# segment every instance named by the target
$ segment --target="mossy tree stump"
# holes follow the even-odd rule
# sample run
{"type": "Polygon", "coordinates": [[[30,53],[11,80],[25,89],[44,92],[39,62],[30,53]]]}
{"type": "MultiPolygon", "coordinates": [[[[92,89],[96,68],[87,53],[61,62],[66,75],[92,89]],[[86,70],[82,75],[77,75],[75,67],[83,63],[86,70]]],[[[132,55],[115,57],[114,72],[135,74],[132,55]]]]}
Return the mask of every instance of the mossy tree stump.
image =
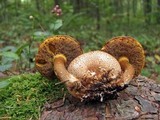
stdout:
{"type": "Polygon", "coordinates": [[[85,103],[87,102],[81,102],[70,96],[67,97],[65,102],[62,106],[63,100],[59,100],[45,106],[41,116],[41,120],[136,120],[147,119],[151,120],[151,119],[155,120],[159,120],[160,118],[160,84],[157,84],[156,82],[145,77],[140,76],[136,78],[138,85],[134,82],[133,82],[123,91],[119,93],[117,98],[109,100],[107,100],[103,102],[91,102],[85,103]]]}

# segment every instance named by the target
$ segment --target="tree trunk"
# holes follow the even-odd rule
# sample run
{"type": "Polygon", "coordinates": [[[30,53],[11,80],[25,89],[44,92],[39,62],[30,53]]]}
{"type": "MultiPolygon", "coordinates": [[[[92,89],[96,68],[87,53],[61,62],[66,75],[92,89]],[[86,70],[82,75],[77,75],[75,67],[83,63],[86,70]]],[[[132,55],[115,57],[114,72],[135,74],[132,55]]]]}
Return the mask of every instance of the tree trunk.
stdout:
{"type": "Polygon", "coordinates": [[[54,0],[54,5],[59,5],[59,0],[54,0]]]}
{"type": "Polygon", "coordinates": [[[74,12],[76,13],[80,12],[82,6],[81,6],[83,2],[82,0],[73,0],[73,3],[72,1],[74,12]]]}
{"type": "Polygon", "coordinates": [[[160,118],[160,84],[156,84],[155,81],[146,78],[146,77],[138,76],[137,80],[139,87],[133,82],[123,91],[120,92],[118,97],[114,99],[107,100],[103,102],[89,102],[87,103],[81,102],[72,97],[71,96],[67,98],[63,106],[62,101],[63,100],[59,100],[50,104],[45,105],[44,110],[41,116],[41,120],[137,120],[146,119],[159,120],[160,118]]]}
{"type": "Polygon", "coordinates": [[[8,2],[7,0],[3,0],[0,2],[2,10],[0,12],[0,22],[7,21],[8,21],[8,10],[7,6],[8,2]]]}
{"type": "Polygon", "coordinates": [[[45,1],[43,0],[36,0],[35,2],[37,10],[39,11],[37,12],[40,12],[44,14],[45,14],[45,1]]]}
{"type": "Polygon", "coordinates": [[[39,0],[34,1],[36,2],[36,7],[39,12],[40,10],[40,4],[39,0]]]}
{"type": "Polygon", "coordinates": [[[99,1],[95,2],[97,3],[96,6],[95,10],[96,8],[96,16],[95,14],[96,18],[96,30],[100,30],[100,11],[99,6],[100,8],[99,4],[99,1]]]}
{"type": "Polygon", "coordinates": [[[114,1],[113,5],[114,3],[114,9],[116,14],[122,14],[123,8],[122,1],[120,0],[114,0],[113,3],[114,1]]]}
{"type": "Polygon", "coordinates": [[[160,23],[160,0],[157,0],[157,23],[160,23]]]}
{"type": "Polygon", "coordinates": [[[128,33],[130,30],[129,31],[130,25],[130,2],[131,1],[127,0],[127,24],[128,28],[127,26],[126,29],[125,35],[128,35],[128,33]]]}
{"type": "Polygon", "coordinates": [[[137,0],[132,0],[132,8],[133,16],[136,17],[137,9],[137,0]]]}
{"type": "Polygon", "coordinates": [[[152,7],[152,3],[151,5],[152,1],[150,0],[143,0],[144,2],[144,8],[145,22],[148,24],[152,23],[151,22],[151,17],[152,7]]]}

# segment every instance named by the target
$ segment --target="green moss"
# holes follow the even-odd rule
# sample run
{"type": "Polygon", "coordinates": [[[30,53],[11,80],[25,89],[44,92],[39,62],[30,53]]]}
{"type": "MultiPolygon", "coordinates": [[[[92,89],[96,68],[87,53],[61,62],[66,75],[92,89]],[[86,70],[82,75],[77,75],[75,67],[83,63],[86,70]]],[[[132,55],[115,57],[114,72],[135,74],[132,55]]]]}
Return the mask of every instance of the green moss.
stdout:
{"type": "Polygon", "coordinates": [[[11,77],[5,80],[5,82],[6,80],[9,84],[2,88],[0,88],[0,118],[7,117],[11,117],[11,119],[16,120],[18,119],[23,120],[29,119],[31,118],[35,120],[39,118],[43,104],[47,101],[52,101],[56,99],[60,98],[64,95],[63,94],[61,91],[64,86],[62,85],[54,85],[54,84],[59,81],[55,80],[51,81],[47,80],[40,75],[39,73],[34,73],[36,74],[25,74],[11,77]]]}

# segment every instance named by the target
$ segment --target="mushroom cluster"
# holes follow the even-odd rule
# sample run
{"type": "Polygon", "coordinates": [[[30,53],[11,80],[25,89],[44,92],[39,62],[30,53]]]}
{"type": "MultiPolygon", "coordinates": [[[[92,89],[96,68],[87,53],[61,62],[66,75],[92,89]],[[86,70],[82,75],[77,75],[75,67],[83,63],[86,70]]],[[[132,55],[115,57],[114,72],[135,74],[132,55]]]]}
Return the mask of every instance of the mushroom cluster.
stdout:
{"type": "Polygon", "coordinates": [[[95,100],[103,101],[104,99],[112,97],[116,95],[120,91],[124,89],[130,82],[134,78],[139,75],[144,65],[145,60],[144,51],[141,45],[138,41],[131,37],[126,36],[122,36],[113,38],[105,43],[101,50],[93,51],[87,53],[83,53],[79,43],[73,38],[69,36],[65,35],[59,35],[48,38],[40,45],[39,50],[36,56],[36,67],[39,72],[44,76],[52,80],[56,75],[61,82],[65,84],[70,94],[77,98],[78,98],[82,101],[95,100]]]}

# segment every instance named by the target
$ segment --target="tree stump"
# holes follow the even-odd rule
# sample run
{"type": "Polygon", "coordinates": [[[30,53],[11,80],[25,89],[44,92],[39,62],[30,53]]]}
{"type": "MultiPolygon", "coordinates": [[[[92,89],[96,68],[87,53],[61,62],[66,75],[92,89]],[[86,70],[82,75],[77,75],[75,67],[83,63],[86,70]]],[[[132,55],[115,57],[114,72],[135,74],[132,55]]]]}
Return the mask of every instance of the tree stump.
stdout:
{"type": "Polygon", "coordinates": [[[134,82],[133,82],[124,90],[119,93],[118,92],[118,97],[115,99],[107,100],[103,102],[81,102],[78,100],[70,96],[66,98],[66,100],[64,104],[63,105],[63,100],[59,100],[45,106],[41,116],[41,120],[140,120],[144,119],[153,120],[160,120],[160,84],[156,84],[156,82],[152,80],[142,76],[140,76],[136,78],[138,85],[134,82]]]}

